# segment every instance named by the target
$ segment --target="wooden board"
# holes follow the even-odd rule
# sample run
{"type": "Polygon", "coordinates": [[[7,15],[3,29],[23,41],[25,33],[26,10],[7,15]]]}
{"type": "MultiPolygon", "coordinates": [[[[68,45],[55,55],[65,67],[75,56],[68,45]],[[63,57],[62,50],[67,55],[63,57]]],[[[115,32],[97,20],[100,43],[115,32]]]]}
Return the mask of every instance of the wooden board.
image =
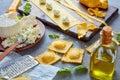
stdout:
{"type": "MultiPolygon", "coordinates": [[[[73,38],[78,38],[77,31],[77,26],[75,26],[71,28],[70,29],[65,31],[63,30],[58,26],[47,16],[45,15],[47,14],[45,14],[37,7],[32,3],[30,4],[32,4],[31,13],[29,13],[35,16],[37,16],[37,19],[41,20],[43,23],[53,28],[63,32],[69,35],[75,37],[73,38]]],[[[112,20],[110,19],[113,19],[118,12],[118,9],[114,7],[110,6],[109,6],[108,10],[102,10],[107,13],[106,17],[103,19],[104,18],[99,18],[102,20],[108,23],[112,20]]],[[[86,35],[82,38],[80,39],[84,41],[88,41],[100,30],[95,30],[93,31],[88,31],[86,35]]],[[[59,4],[59,5],[65,9],[72,15],[76,18],[80,20],[81,21],[85,21],[83,18],[78,15],[73,11],[59,4]]],[[[87,13],[87,7],[84,6],[77,1],[75,0],[73,0],[75,5],[80,9],[85,12],[87,13]]],[[[102,24],[98,22],[94,21],[95,25],[98,27],[103,27],[103,24],[102,24]]],[[[23,8],[25,4],[23,5],[20,7],[19,6],[18,12],[21,12],[19,13],[23,12],[23,8]]]]}

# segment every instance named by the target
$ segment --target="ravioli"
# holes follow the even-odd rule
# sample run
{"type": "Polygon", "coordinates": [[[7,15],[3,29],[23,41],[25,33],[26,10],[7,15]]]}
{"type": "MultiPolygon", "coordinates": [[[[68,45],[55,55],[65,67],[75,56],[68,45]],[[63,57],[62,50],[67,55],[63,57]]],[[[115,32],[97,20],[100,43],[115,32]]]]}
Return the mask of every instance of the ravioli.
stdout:
{"type": "Polygon", "coordinates": [[[57,62],[59,59],[60,61],[60,58],[54,51],[48,50],[42,53],[36,57],[35,56],[35,60],[36,60],[41,64],[53,64],[57,62]]]}
{"type": "Polygon", "coordinates": [[[78,25],[78,37],[79,39],[85,36],[88,30],[93,30],[98,28],[93,24],[87,25],[87,22],[84,22],[78,25]]]}
{"type": "Polygon", "coordinates": [[[57,39],[53,41],[49,47],[48,45],[48,49],[55,51],[59,53],[65,54],[71,47],[73,44],[73,42],[59,39],[57,39]]]}
{"type": "MultiPolygon", "coordinates": [[[[30,0],[40,9],[52,20],[57,24],[55,25],[57,25],[63,30],[67,30],[72,27],[73,27],[81,22],[82,21],[80,21],[77,19],[72,15],[64,9],[62,9],[64,8],[60,6],[59,3],[58,3],[54,0],[46,0],[46,3],[51,3],[52,5],[52,10],[50,10],[46,9],[47,4],[45,5],[41,5],[39,4],[39,0],[30,0]],[[69,19],[69,25],[67,25],[63,24],[63,20],[62,20],[64,16],[67,16],[69,19]],[[53,13],[54,10],[59,10],[60,12],[60,17],[56,18],[54,15],[54,11],[53,13]]],[[[50,8],[50,7],[49,6],[49,8],[50,8]]],[[[56,13],[55,12],[55,14],[56,14],[56,13]]]]}
{"type": "Polygon", "coordinates": [[[79,48],[72,48],[64,55],[63,56],[61,60],[64,62],[75,63],[81,64],[83,59],[84,54],[84,50],[79,48]]]}

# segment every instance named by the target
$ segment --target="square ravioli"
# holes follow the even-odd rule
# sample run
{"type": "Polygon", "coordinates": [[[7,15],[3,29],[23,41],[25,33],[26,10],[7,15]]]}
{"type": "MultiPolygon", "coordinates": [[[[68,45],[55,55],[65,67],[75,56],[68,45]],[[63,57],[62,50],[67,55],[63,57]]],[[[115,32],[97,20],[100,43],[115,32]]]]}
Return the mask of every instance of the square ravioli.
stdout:
{"type": "Polygon", "coordinates": [[[75,63],[81,64],[83,59],[84,54],[84,50],[79,48],[72,48],[67,52],[68,53],[64,55],[61,60],[64,62],[75,63]]]}
{"type": "Polygon", "coordinates": [[[48,50],[42,53],[36,57],[35,58],[36,61],[38,61],[38,63],[43,64],[53,64],[60,60],[61,59],[54,51],[48,50]]]}
{"type": "Polygon", "coordinates": [[[59,39],[57,39],[53,41],[49,47],[48,45],[48,49],[52,50],[56,52],[64,54],[67,53],[67,52],[71,47],[73,44],[73,42],[59,39]]]}

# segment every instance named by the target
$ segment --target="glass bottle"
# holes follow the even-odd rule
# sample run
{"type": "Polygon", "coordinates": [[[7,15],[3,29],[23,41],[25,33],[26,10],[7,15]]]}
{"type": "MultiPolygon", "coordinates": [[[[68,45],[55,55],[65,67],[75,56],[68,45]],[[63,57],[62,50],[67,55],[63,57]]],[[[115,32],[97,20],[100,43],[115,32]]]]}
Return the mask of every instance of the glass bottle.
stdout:
{"type": "Polygon", "coordinates": [[[112,77],[114,73],[116,63],[116,59],[118,52],[118,47],[116,43],[112,41],[112,28],[108,26],[105,26],[102,31],[100,40],[94,45],[94,49],[92,55],[91,53],[90,62],[90,76],[99,80],[112,80],[112,77]]]}

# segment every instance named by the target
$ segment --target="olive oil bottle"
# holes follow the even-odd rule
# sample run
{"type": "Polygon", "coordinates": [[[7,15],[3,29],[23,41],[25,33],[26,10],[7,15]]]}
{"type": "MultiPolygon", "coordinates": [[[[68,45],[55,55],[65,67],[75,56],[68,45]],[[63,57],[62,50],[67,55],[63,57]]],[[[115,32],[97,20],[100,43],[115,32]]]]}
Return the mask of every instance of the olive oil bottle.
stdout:
{"type": "Polygon", "coordinates": [[[99,80],[112,80],[112,77],[114,73],[116,63],[116,59],[118,51],[117,47],[118,48],[117,44],[112,41],[112,28],[108,26],[105,26],[102,31],[101,35],[101,39],[95,44],[93,52],[91,55],[90,60],[90,76],[99,80]]]}

